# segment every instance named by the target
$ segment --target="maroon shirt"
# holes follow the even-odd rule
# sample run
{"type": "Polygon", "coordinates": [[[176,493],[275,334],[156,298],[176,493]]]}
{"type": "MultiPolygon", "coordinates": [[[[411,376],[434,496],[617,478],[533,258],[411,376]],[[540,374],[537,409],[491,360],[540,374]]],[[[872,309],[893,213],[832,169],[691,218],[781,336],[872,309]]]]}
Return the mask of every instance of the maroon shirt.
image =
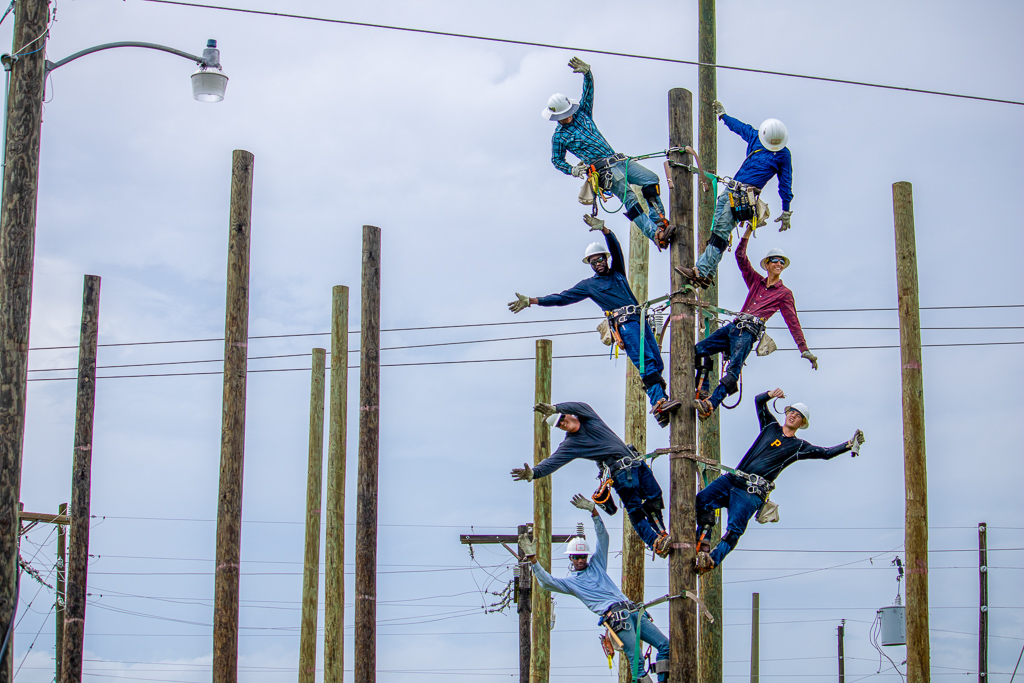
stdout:
{"type": "Polygon", "coordinates": [[[766,285],[768,279],[755,271],[746,254],[749,239],[743,237],[736,248],[737,263],[748,289],[748,295],[741,310],[766,320],[772,316],[776,311],[780,311],[801,353],[809,350],[800,325],[792,292],[782,283],[781,279],[770,287],[766,285]]]}

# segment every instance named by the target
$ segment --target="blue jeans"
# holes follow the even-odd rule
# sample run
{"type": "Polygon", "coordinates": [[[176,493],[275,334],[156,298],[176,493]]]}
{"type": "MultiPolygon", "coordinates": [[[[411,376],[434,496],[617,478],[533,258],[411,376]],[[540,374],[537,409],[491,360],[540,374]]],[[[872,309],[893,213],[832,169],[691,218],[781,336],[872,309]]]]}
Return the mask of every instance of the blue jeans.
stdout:
{"type": "MultiPolygon", "coordinates": [[[[725,352],[728,356],[728,364],[725,375],[732,378],[733,383],[738,382],[743,366],[757,339],[753,331],[740,329],[733,323],[729,323],[695,345],[694,350],[695,356],[710,356],[725,352]]],[[[713,407],[717,408],[728,394],[726,383],[720,382],[711,396],[710,401],[713,407]]],[[[710,388],[710,379],[706,376],[701,387],[706,391],[710,388]]]]}
{"type": "MultiPolygon", "coordinates": [[[[645,613],[640,626],[640,639],[654,647],[658,653],[657,660],[669,659],[670,645],[669,640],[654,624],[649,615],[645,613]]],[[[637,673],[636,653],[637,647],[635,636],[635,630],[638,614],[633,613],[630,619],[630,627],[616,633],[623,642],[623,650],[629,661],[635,678],[638,678],[637,673]]],[[[667,674],[663,673],[658,675],[658,682],[667,681],[667,674]]]]}
{"type": "MultiPolygon", "coordinates": [[[[727,241],[736,224],[731,209],[728,191],[723,191],[717,199],[714,220],[713,234],[727,241]]],[[[723,255],[722,250],[709,244],[696,262],[696,268],[702,276],[712,278],[716,272],[723,255]]]]}
{"type": "Polygon", "coordinates": [[[655,173],[638,163],[624,160],[612,165],[609,169],[613,178],[611,191],[624,205],[626,211],[631,214],[636,213],[634,221],[645,236],[653,241],[660,221],[665,215],[665,209],[659,196],[648,197],[648,214],[643,214],[638,206],[639,200],[633,190],[627,187],[631,184],[645,187],[659,184],[659,177],[655,173]]]}
{"type": "MultiPolygon", "coordinates": [[[[650,325],[644,322],[644,367],[641,377],[647,395],[652,406],[667,396],[660,382],[664,365],[655,335],[650,325]]],[[[621,324],[618,328],[627,355],[639,372],[640,368],[640,324],[638,317],[621,324]]]]}
{"type": "Polygon", "coordinates": [[[661,510],[663,506],[663,493],[651,469],[645,462],[637,466],[617,471],[613,476],[613,488],[618,493],[623,508],[637,533],[646,545],[651,548],[658,535],[647,516],[652,515],[664,526],[661,510]]]}
{"type": "Polygon", "coordinates": [[[746,488],[733,484],[728,475],[722,475],[698,493],[696,500],[696,516],[699,524],[704,520],[713,519],[713,511],[724,507],[728,509],[728,521],[725,535],[710,554],[716,566],[720,565],[725,556],[735,548],[739,539],[745,531],[749,521],[757,512],[763,504],[763,500],[757,495],[749,493],[746,488]]]}

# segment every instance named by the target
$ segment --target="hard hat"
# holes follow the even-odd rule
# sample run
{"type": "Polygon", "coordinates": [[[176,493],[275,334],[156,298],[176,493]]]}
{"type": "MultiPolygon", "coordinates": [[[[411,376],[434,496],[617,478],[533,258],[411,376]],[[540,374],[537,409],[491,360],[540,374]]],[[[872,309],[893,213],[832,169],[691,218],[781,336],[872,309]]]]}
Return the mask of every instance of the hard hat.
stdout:
{"type": "Polygon", "coordinates": [[[784,259],[783,269],[787,268],[790,264],[790,260],[781,249],[776,247],[769,250],[765,257],[761,260],[760,265],[763,270],[768,271],[768,260],[773,257],[780,257],[784,259]]]}
{"type": "Polygon", "coordinates": [[[554,413],[546,418],[545,420],[550,427],[553,428],[557,427],[558,423],[565,415],[558,413],[554,413]]]}
{"type": "Polygon", "coordinates": [[[784,412],[785,413],[791,410],[795,410],[803,416],[803,422],[799,429],[805,429],[809,427],[810,414],[809,409],[806,404],[800,403],[794,403],[791,405],[785,407],[784,412]]]}
{"type": "Polygon", "coordinates": [[[759,139],[763,146],[770,151],[775,152],[779,151],[788,145],[788,131],[786,127],[780,120],[773,118],[769,118],[762,122],[759,128],[759,139]]]}
{"type": "Polygon", "coordinates": [[[541,113],[542,118],[551,121],[560,121],[573,115],[579,109],[579,103],[573,101],[565,95],[560,93],[555,93],[549,98],[547,106],[541,113]]]}
{"type": "Polygon", "coordinates": [[[583,258],[583,262],[589,264],[589,259],[593,256],[600,254],[605,254],[610,258],[611,255],[605,246],[597,242],[593,242],[586,248],[584,257],[583,258]]]}
{"type": "Polygon", "coordinates": [[[581,536],[575,536],[568,541],[564,554],[569,556],[576,555],[589,555],[589,546],[585,538],[581,536]]]}

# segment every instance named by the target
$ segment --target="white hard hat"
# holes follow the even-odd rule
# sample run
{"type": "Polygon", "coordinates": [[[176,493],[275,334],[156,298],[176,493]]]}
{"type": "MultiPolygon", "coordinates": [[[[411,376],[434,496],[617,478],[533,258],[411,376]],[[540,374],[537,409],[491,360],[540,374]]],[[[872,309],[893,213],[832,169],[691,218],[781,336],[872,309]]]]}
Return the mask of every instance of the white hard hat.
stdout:
{"type": "Polygon", "coordinates": [[[780,120],[773,118],[769,118],[762,122],[759,128],[759,139],[763,146],[770,151],[775,152],[779,151],[788,145],[788,131],[786,127],[780,120]]]}
{"type": "Polygon", "coordinates": [[[579,109],[579,103],[573,101],[565,95],[560,93],[555,93],[549,98],[547,106],[541,113],[542,118],[551,121],[560,121],[573,115],[579,109]]]}
{"type": "Polygon", "coordinates": [[[584,257],[583,258],[583,262],[589,264],[589,260],[593,255],[604,254],[610,258],[611,254],[605,246],[597,242],[593,242],[586,248],[584,257]]]}
{"type": "Polygon", "coordinates": [[[791,405],[784,408],[784,413],[794,409],[803,416],[803,424],[798,428],[805,429],[809,427],[810,414],[809,409],[804,403],[794,403],[791,405]]]}
{"type": "Polygon", "coordinates": [[[776,247],[769,250],[765,257],[761,260],[760,265],[763,270],[768,271],[768,259],[775,257],[780,257],[784,259],[783,269],[787,268],[790,264],[790,260],[781,249],[776,247]]]}
{"type": "Polygon", "coordinates": [[[585,538],[581,536],[575,536],[568,541],[564,554],[569,556],[576,555],[589,555],[589,546],[585,538]]]}
{"type": "Polygon", "coordinates": [[[555,428],[560,420],[565,415],[558,413],[554,413],[546,418],[546,422],[551,428],[555,428]]]}

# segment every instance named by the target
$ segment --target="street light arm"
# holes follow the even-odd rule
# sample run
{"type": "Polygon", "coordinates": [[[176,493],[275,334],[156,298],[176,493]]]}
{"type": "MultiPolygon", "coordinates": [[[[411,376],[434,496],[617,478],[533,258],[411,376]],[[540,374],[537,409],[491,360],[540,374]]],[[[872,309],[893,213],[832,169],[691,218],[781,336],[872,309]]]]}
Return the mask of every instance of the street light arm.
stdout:
{"type": "Polygon", "coordinates": [[[94,46],[77,52],[57,62],[46,62],[46,71],[50,72],[72,61],[89,54],[108,49],[123,47],[136,47],[152,49],[166,52],[186,58],[202,66],[219,67],[219,64],[210,64],[202,57],[169,47],[153,43],[129,41],[120,41],[94,46]]]}

